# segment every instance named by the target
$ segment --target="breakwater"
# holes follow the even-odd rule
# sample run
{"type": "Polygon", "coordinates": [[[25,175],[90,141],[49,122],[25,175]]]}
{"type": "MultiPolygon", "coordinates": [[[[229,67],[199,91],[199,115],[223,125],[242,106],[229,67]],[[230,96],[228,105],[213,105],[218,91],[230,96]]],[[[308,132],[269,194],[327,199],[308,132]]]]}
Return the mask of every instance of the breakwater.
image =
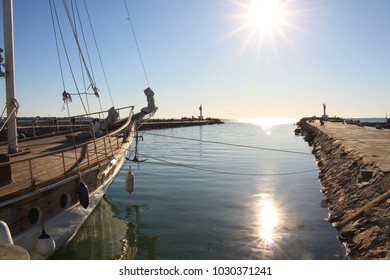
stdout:
{"type": "Polygon", "coordinates": [[[223,123],[220,119],[216,118],[212,118],[202,119],[204,120],[196,119],[185,118],[181,119],[156,119],[144,120],[141,125],[139,129],[140,130],[162,129],[169,128],[173,128],[191,126],[211,125],[216,124],[223,124],[223,123]]]}
{"type": "MultiPolygon", "coordinates": [[[[68,134],[70,130],[70,126],[69,122],[61,123],[50,119],[46,121],[34,122],[29,122],[25,121],[23,124],[18,126],[18,137],[22,139],[30,137],[34,137],[51,133],[68,132],[68,134]]],[[[155,119],[143,120],[141,126],[139,126],[139,130],[148,130],[157,129],[174,128],[192,126],[208,125],[219,124],[224,124],[221,120],[217,118],[209,118],[201,120],[197,119],[185,118],[180,119],[155,119]]],[[[76,122],[72,124],[73,129],[80,129],[89,130],[89,121],[83,122],[76,122]]],[[[6,130],[0,131],[0,141],[6,141],[7,137],[6,130]]]]}
{"type": "Polygon", "coordinates": [[[366,127],[361,127],[338,123],[327,122],[322,127],[318,121],[309,123],[307,119],[302,119],[297,125],[304,138],[313,148],[313,152],[320,170],[319,177],[321,185],[321,191],[326,195],[322,205],[329,209],[327,220],[337,229],[340,240],[345,244],[348,259],[390,259],[390,152],[385,148],[390,146],[390,131],[366,127]]]}

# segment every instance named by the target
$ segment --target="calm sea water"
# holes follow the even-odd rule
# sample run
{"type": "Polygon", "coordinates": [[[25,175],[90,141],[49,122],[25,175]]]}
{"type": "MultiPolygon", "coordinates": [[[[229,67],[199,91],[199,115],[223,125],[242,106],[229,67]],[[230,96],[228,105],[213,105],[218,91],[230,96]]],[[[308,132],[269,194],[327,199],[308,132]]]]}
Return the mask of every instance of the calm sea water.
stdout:
{"type": "Polygon", "coordinates": [[[202,259],[344,259],[345,251],[333,227],[324,220],[328,211],[320,206],[324,197],[320,190],[317,167],[311,149],[301,137],[294,135],[293,120],[252,120],[242,121],[228,121],[221,125],[180,128],[148,131],[143,134],[144,141],[140,143],[140,158],[149,160],[139,164],[130,162],[136,181],[136,189],[131,195],[125,191],[125,177],[129,169],[127,164],[110,187],[107,195],[73,240],[54,257],[58,259],[177,259],[181,260],[202,259]],[[192,141],[181,138],[197,139],[203,141],[192,141]],[[225,145],[216,142],[235,144],[225,145]]]}

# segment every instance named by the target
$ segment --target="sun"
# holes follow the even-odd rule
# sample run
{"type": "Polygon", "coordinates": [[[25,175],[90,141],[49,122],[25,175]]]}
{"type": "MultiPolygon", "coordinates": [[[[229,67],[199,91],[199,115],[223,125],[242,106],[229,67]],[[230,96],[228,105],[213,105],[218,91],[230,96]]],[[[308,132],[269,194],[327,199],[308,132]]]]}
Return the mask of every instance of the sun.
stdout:
{"type": "Polygon", "coordinates": [[[239,35],[244,36],[243,49],[249,46],[254,45],[259,51],[266,45],[271,46],[275,53],[277,52],[276,47],[277,42],[281,37],[286,42],[291,43],[289,36],[287,34],[290,29],[299,29],[292,22],[294,16],[301,14],[301,11],[292,9],[294,0],[230,0],[234,5],[234,11],[230,18],[234,19],[236,23],[236,27],[228,36],[239,35]]]}
{"type": "Polygon", "coordinates": [[[277,0],[259,0],[255,1],[251,1],[248,6],[244,6],[247,10],[244,15],[247,20],[247,24],[256,30],[262,32],[267,33],[279,30],[285,20],[286,13],[282,4],[277,0]]]}

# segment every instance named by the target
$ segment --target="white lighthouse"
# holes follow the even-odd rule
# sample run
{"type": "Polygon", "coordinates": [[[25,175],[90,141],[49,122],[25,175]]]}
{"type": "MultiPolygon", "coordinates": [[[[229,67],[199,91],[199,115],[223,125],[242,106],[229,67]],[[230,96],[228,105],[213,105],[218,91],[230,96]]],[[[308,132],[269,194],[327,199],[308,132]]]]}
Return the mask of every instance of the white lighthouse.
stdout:
{"type": "Polygon", "coordinates": [[[326,105],[324,102],[323,107],[323,113],[322,117],[325,121],[326,120],[328,119],[328,115],[326,113],[326,105]]]}
{"type": "Polygon", "coordinates": [[[203,120],[202,109],[202,105],[200,105],[199,110],[200,111],[199,120],[203,120]]]}

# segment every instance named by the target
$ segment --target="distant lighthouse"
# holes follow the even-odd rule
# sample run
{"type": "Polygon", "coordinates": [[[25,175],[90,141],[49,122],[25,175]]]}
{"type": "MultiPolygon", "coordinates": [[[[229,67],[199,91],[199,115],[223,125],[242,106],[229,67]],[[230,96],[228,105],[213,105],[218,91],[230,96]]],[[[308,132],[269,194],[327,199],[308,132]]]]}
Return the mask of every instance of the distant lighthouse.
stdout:
{"type": "Polygon", "coordinates": [[[202,105],[200,105],[199,110],[200,111],[199,120],[203,120],[202,109],[202,105]]]}
{"type": "Polygon", "coordinates": [[[322,118],[325,120],[329,119],[328,118],[328,115],[326,113],[326,105],[324,102],[323,107],[323,114],[322,118]]]}

